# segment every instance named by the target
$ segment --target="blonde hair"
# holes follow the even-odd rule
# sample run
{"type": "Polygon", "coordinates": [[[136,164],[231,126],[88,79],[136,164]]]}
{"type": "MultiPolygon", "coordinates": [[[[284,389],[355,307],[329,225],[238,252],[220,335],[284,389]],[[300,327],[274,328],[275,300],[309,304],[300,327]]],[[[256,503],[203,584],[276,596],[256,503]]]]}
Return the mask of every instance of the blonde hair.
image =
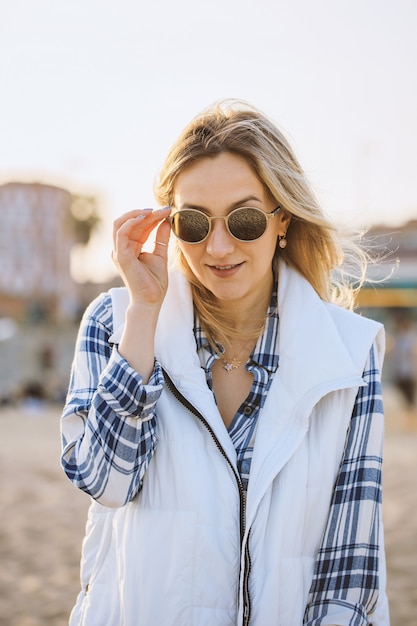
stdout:
{"type": "MultiPolygon", "coordinates": [[[[366,252],[349,237],[344,237],[324,214],[291,147],[283,134],[269,118],[257,109],[243,102],[235,100],[226,100],[209,107],[188,124],[169,152],[155,186],[155,197],[161,205],[172,205],[175,183],[179,174],[198,160],[228,152],[244,158],[273,198],[291,217],[287,238],[287,247],[282,250],[278,247],[276,253],[306,278],[323,300],[335,302],[347,308],[352,308],[356,291],[363,285],[368,256],[366,252]]],[[[194,301],[207,333],[207,326],[219,330],[219,313],[212,296],[196,279],[179,250],[179,261],[192,286],[194,301]]],[[[223,329],[233,333],[233,320],[223,319],[220,323],[223,329]]]]}

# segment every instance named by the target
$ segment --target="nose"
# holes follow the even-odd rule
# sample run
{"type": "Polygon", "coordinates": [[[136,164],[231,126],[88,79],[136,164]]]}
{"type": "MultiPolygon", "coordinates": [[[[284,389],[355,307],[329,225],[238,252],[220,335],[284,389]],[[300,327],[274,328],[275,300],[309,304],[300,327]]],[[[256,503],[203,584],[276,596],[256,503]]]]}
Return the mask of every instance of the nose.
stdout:
{"type": "Polygon", "coordinates": [[[206,241],[206,251],[214,258],[221,258],[232,252],[235,246],[235,241],[228,231],[224,219],[213,219],[211,223],[211,231],[206,241]]]}

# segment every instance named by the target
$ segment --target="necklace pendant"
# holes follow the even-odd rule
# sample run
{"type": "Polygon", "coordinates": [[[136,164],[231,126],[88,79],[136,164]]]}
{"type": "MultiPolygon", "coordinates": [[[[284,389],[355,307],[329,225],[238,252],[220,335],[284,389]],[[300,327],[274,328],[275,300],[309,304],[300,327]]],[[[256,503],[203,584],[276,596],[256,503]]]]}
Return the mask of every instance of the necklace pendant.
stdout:
{"type": "Polygon", "coordinates": [[[231,361],[227,361],[224,359],[222,359],[222,366],[225,371],[230,372],[233,370],[237,369],[245,362],[242,360],[238,360],[235,356],[231,361]]]}

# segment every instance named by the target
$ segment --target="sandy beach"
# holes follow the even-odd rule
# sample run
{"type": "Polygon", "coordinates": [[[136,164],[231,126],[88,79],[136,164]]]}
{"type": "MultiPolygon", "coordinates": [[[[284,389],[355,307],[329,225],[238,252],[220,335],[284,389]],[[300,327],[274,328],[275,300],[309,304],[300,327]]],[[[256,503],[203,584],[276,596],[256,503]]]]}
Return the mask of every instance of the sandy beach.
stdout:
{"type": "MultiPolygon", "coordinates": [[[[0,464],[1,485],[0,492],[1,511],[0,526],[0,626],[63,626],[67,624],[70,611],[79,589],[79,559],[89,498],[74,487],[63,474],[59,464],[60,445],[59,436],[59,407],[17,408],[0,409],[0,425],[1,441],[0,464]]],[[[408,414],[403,410],[400,400],[391,389],[385,392],[386,418],[386,435],[384,477],[384,508],[388,577],[388,593],[390,602],[392,626],[417,626],[417,412],[408,414]]]]}

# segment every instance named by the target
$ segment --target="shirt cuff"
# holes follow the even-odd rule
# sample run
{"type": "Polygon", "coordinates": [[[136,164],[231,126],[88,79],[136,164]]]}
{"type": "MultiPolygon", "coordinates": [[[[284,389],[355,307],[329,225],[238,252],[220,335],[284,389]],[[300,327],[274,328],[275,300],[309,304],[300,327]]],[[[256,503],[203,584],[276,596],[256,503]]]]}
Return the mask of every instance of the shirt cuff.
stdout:
{"type": "Polygon", "coordinates": [[[164,384],[161,366],[155,360],[154,369],[148,383],[144,386],[142,377],[137,373],[119,353],[115,345],[108,363],[100,378],[98,392],[113,410],[124,417],[133,417],[138,418],[142,421],[147,421],[153,418],[156,403],[160,396],[164,384]]]}
{"type": "Polygon", "coordinates": [[[304,626],[333,626],[339,624],[346,624],[346,626],[366,626],[370,624],[369,620],[364,607],[359,603],[354,604],[344,600],[334,599],[330,599],[311,603],[307,606],[304,621],[304,626]]]}

